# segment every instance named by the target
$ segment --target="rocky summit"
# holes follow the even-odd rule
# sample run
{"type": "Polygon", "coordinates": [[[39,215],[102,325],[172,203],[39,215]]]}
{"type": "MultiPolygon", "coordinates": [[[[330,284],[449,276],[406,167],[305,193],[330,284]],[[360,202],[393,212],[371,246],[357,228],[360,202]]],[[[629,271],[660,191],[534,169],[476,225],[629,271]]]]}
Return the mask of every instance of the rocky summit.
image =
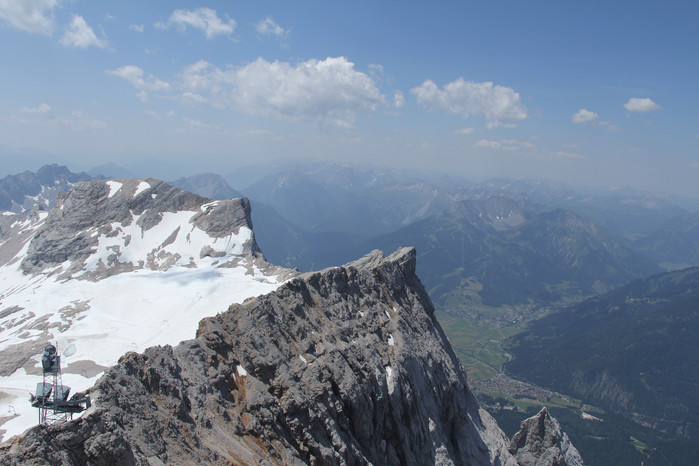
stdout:
{"type": "Polygon", "coordinates": [[[510,452],[514,454],[520,466],[570,466],[583,464],[580,454],[570,441],[566,433],[562,431],[561,427],[557,420],[551,417],[545,406],[538,414],[523,421],[519,432],[515,434],[510,443],[510,452]]]}
{"type": "Polygon", "coordinates": [[[225,312],[201,321],[195,338],[173,346],[153,346],[142,353],[128,352],[89,391],[94,404],[80,419],[67,423],[34,427],[1,449],[1,464],[323,464],[481,464],[518,465],[517,451],[527,451],[527,460],[537,457],[539,437],[524,434],[524,442],[514,441],[514,448],[492,418],[479,407],[467,385],[465,372],[435,318],[431,302],[415,273],[415,250],[403,247],[388,257],[376,251],[353,263],[292,278],[270,293],[231,306],[225,312]]]}
{"type": "Polygon", "coordinates": [[[56,346],[61,356],[64,382],[75,390],[86,390],[127,351],[142,351],[153,345],[175,344],[192,337],[201,319],[226,310],[229,305],[273,290],[295,272],[279,268],[265,262],[253,235],[249,201],[245,198],[216,201],[196,195],[150,177],[77,183],[69,192],[60,194],[50,211],[36,209],[24,214],[4,212],[0,215],[0,399],[3,403],[0,419],[0,440],[6,440],[36,423],[36,412],[26,400],[41,379],[40,354],[49,341],[56,346]]]}

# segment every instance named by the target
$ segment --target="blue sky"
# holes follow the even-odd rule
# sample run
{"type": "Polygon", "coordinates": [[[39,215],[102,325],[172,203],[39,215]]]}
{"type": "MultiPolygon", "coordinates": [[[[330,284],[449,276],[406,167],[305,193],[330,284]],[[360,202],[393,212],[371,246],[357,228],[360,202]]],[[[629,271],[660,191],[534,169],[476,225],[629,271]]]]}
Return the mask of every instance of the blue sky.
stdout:
{"type": "Polygon", "coordinates": [[[540,177],[600,186],[625,186],[699,196],[699,1],[617,1],[349,2],[329,1],[237,2],[0,0],[0,146],[5,174],[49,157],[78,170],[110,162],[165,178],[209,171],[229,173],[237,168],[269,160],[301,158],[374,163],[444,171],[476,180],[492,177],[540,177]]]}

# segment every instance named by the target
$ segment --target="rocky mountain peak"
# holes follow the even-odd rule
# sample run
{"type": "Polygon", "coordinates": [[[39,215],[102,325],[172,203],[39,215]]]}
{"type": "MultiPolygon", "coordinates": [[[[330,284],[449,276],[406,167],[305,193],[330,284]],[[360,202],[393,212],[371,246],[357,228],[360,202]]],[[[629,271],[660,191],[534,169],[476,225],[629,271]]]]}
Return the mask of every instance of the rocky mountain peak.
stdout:
{"type": "Polygon", "coordinates": [[[545,466],[582,465],[583,461],[577,450],[570,441],[567,434],[563,432],[557,420],[550,416],[548,410],[544,407],[538,414],[523,421],[522,422],[520,431],[516,433],[510,443],[509,451],[513,454],[521,466],[545,466]]]}
{"type": "Polygon", "coordinates": [[[104,463],[117,464],[207,463],[278,464],[479,464],[517,465],[505,436],[469,391],[464,370],[436,320],[431,302],[415,273],[415,249],[403,247],[387,257],[377,251],[344,266],[305,274],[289,280],[272,292],[229,307],[227,311],[201,321],[195,338],[174,346],[152,347],[141,353],[128,353],[90,389],[93,407],[76,422],[35,427],[7,447],[0,458],[0,464],[27,463],[41,457],[44,461],[66,464],[104,463]]]}
{"type": "Polygon", "coordinates": [[[32,275],[53,268],[59,269],[54,272],[65,278],[79,274],[80,278],[98,279],[110,274],[142,268],[162,270],[177,264],[194,266],[198,260],[207,257],[225,257],[234,251],[237,256],[260,254],[252,234],[252,225],[249,202],[246,198],[221,201],[215,201],[174,187],[164,182],[150,178],[135,179],[99,180],[78,184],[67,193],[59,195],[44,224],[35,235],[22,262],[22,270],[32,275]],[[239,236],[242,227],[246,232],[234,249],[226,238],[239,236]],[[192,235],[207,236],[206,245],[192,240],[192,235]],[[133,246],[139,236],[138,247],[133,246]]]}
{"type": "Polygon", "coordinates": [[[36,206],[47,209],[51,206],[60,192],[66,192],[77,183],[93,179],[86,173],[73,173],[65,166],[53,164],[43,166],[36,172],[26,171],[19,174],[6,176],[0,180],[0,210],[12,211],[18,213],[29,211],[36,206]]]}
{"type": "Polygon", "coordinates": [[[481,229],[489,231],[498,231],[507,230],[520,225],[539,211],[538,207],[529,199],[521,195],[499,195],[487,194],[481,198],[461,200],[450,204],[447,214],[467,222],[481,229]]]}

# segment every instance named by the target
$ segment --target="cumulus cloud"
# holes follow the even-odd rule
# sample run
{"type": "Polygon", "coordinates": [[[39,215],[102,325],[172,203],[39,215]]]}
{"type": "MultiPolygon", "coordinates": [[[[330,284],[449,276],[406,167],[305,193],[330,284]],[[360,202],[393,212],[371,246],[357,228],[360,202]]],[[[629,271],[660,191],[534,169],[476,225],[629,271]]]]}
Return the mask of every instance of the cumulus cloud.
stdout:
{"type": "Polygon", "coordinates": [[[19,110],[21,114],[30,115],[48,115],[51,111],[51,107],[45,103],[41,103],[38,107],[32,108],[27,107],[23,107],[19,110]]]}
{"type": "Polygon", "coordinates": [[[269,62],[261,58],[245,66],[222,69],[205,61],[200,61],[185,68],[181,74],[182,84],[184,88],[183,98],[205,102],[218,107],[234,107],[246,113],[290,120],[311,120],[324,124],[330,124],[342,127],[351,126],[357,113],[373,111],[386,104],[386,100],[369,76],[354,69],[354,64],[342,57],[320,60],[312,59],[295,65],[280,61],[269,62]]]}
{"type": "Polygon", "coordinates": [[[233,19],[222,20],[214,9],[206,8],[199,8],[191,11],[178,9],[174,11],[169,18],[168,24],[156,23],[156,27],[163,28],[170,26],[174,26],[181,30],[185,30],[188,26],[200,30],[205,33],[206,39],[211,39],[219,35],[231,35],[235,30],[237,22],[233,19]]]}
{"type": "Polygon", "coordinates": [[[267,36],[275,36],[281,39],[285,39],[289,35],[289,30],[283,28],[279,25],[270,17],[266,17],[255,25],[256,30],[260,35],[267,36]]]}
{"type": "Polygon", "coordinates": [[[402,108],[405,104],[405,98],[402,92],[398,90],[396,90],[394,94],[394,104],[395,108],[402,108]]]}
{"type": "Polygon", "coordinates": [[[627,111],[637,113],[641,113],[660,110],[661,106],[657,104],[649,98],[630,98],[628,102],[624,106],[627,111]]]}
{"type": "Polygon", "coordinates": [[[490,127],[498,126],[507,121],[511,122],[526,119],[527,111],[518,94],[513,89],[488,82],[479,83],[466,81],[461,77],[440,89],[434,82],[428,79],[420,86],[413,88],[410,92],[415,95],[420,105],[429,110],[443,110],[450,113],[459,114],[466,118],[473,114],[482,116],[490,123],[490,127]]]}
{"type": "Polygon", "coordinates": [[[140,91],[137,95],[142,102],[148,101],[148,96],[147,92],[168,92],[171,88],[169,83],[156,78],[152,75],[145,76],[144,72],[140,67],[133,65],[127,65],[113,70],[107,70],[106,73],[123,79],[131,83],[136,89],[140,91]]]}
{"type": "Polygon", "coordinates": [[[0,18],[9,25],[14,28],[27,32],[36,34],[51,35],[53,28],[53,11],[57,4],[57,0],[0,0],[0,18]]]}
{"type": "Polygon", "coordinates": [[[105,39],[99,39],[95,34],[93,30],[86,22],[83,17],[77,15],[73,15],[71,22],[66,29],[66,31],[60,41],[62,45],[68,47],[87,48],[91,46],[100,48],[104,48],[108,46],[108,41],[105,39]]]}
{"type": "Polygon", "coordinates": [[[458,134],[463,135],[471,134],[474,132],[474,128],[470,127],[466,128],[463,128],[455,131],[454,134],[458,134]]]}
{"type": "Polygon", "coordinates": [[[586,124],[592,126],[596,126],[603,127],[607,131],[616,132],[622,129],[615,125],[610,121],[606,121],[598,120],[599,116],[597,113],[590,111],[586,109],[582,109],[575,113],[572,117],[572,122],[576,124],[586,124]]]}
{"type": "Polygon", "coordinates": [[[590,111],[586,109],[582,109],[575,113],[572,117],[572,122],[577,124],[588,123],[595,121],[598,117],[597,113],[590,111]]]}
{"type": "MultiPolygon", "coordinates": [[[[188,125],[189,132],[221,132],[220,126],[215,125],[211,125],[198,120],[191,119],[186,117],[182,117],[182,121],[188,125]]],[[[184,132],[187,130],[179,130],[179,132],[184,132]]]]}
{"type": "Polygon", "coordinates": [[[621,128],[615,125],[610,121],[600,121],[596,123],[598,124],[596,125],[603,127],[606,131],[615,132],[621,131],[621,128]]]}
{"type": "Polygon", "coordinates": [[[103,128],[107,126],[107,124],[98,120],[89,118],[84,115],[82,111],[77,110],[72,112],[69,117],[56,118],[58,124],[70,127],[74,130],[79,131],[87,129],[92,130],[103,128]]]}
{"type": "Polygon", "coordinates": [[[139,25],[135,24],[134,25],[130,25],[129,28],[131,30],[141,33],[144,31],[144,25],[140,24],[139,25]]]}

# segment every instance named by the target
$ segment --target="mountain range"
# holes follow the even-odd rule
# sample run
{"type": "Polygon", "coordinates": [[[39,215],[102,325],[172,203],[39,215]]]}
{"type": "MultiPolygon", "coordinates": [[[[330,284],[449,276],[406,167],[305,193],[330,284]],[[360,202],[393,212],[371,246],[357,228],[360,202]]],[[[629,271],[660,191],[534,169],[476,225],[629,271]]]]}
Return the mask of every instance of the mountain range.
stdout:
{"type": "Polygon", "coordinates": [[[0,419],[5,442],[0,448],[0,464],[26,464],[39,461],[64,464],[252,463],[312,464],[316,463],[523,464],[540,461],[579,465],[583,460],[557,422],[544,410],[526,422],[510,442],[487,412],[480,409],[466,382],[466,374],[437,321],[429,298],[416,274],[416,250],[404,247],[386,258],[379,250],[347,265],[301,275],[266,263],[255,241],[247,198],[214,201],[151,178],[90,181],[76,184],[66,193],[59,194],[51,210],[2,214],[0,325],[0,386],[10,414],[0,419]],[[89,396],[93,403],[78,419],[25,429],[35,421],[32,405],[19,399],[41,379],[40,350],[49,341],[55,341],[63,364],[62,382],[89,396]]]}
{"type": "Polygon", "coordinates": [[[509,441],[486,411],[481,410],[466,383],[466,375],[436,320],[429,298],[415,273],[415,251],[405,247],[386,258],[378,251],[350,264],[296,277],[281,285],[276,291],[229,307],[227,311],[201,321],[195,338],[173,346],[150,347],[142,353],[128,352],[89,391],[94,404],[78,421],[34,427],[7,446],[0,457],[0,464],[26,464],[38,460],[64,464],[238,463],[243,464],[396,464],[514,465],[543,464],[583,465],[579,453],[546,410],[522,423],[522,429],[509,441]]]}
{"type": "MultiPolygon", "coordinates": [[[[69,170],[56,166],[41,169],[66,178],[66,193],[51,197],[17,191],[9,209],[0,216],[0,381],[16,415],[0,418],[6,436],[22,430],[29,415],[16,408],[36,380],[40,342],[60,334],[59,347],[65,357],[68,381],[75,390],[85,390],[127,350],[142,352],[151,345],[175,344],[191,336],[197,321],[264,292],[274,302],[276,289],[299,272],[337,266],[378,248],[389,254],[405,245],[415,246],[416,270],[438,310],[539,306],[575,301],[663,270],[692,263],[697,242],[692,215],[672,200],[637,192],[592,193],[527,181],[504,185],[499,181],[477,184],[384,170],[327,164],[264,176],[251,186],[235,191],[219,175],[205,174],[181,179],[169,184],[149,178],[105,180],[74,184],[69,170]],[[123,337],[101,349],[104,327],[123,337]],[[136,332],[119,330],[140,320],[145,324],[136,332]],[[252,198],[230,200],[244,193],[252,198]],[[200,195],[171,186],[177,184],[200,195]]],[[[691,435],[691,421],[678,421],[657,407],[662,403],[645,394],[636,398],[656,403],[655,410],[627,409],[591,394],[615,391],[606,386],[584,389],[585,396],[561,382],[560,389],[669,432],[691,435]]],[[[152,391],[143,371],[158,370],[146,360],[128,359],[130,365],[113,369],[116,378],[145,386],[149,396],[162,397],[161,388],[152,391]]],[[[552,388],[547,375],[535,381],[532,366],[551,362],[522,357],[523,339],[513,344],[512,372],[552,388]]],[[[324,273],[303,275],[321,295],[336,286],[334,279],[324,273]]],[[[133,456],[169,448],[166,438],[159,447],[128,444],[133,456]]],[[[167,405],[188,404],[181,387],[167,395],[167,405]]],[[[176,366],[190,367],[186,349],[177,349],[176,366]]],[[[694,409],[683,401],[686,391],[671,400],[680,409],[694,409]]],[[[178,429],[189,428],[166,416],[150,412],[178,429]]],[[[581,372],[579,388],[600,377],[581,372]]],[[[529,340],[548,342],[552,335],[527,333],[529,340]]],[[[8,192],[15,178],[0,179],[0,192],[8,192]]],[[[680,288],[665,291],[660,300],[673,301],[680,288]]],[[[293,446],[289,458],[311,458],[293,446]]],[[[215,347],[213,358],[235,362],[215,347]]],[[[555,336],[564,336],[563,327],[549,326],[555,336]]],[[[285,343],[293,347],[306,344],[296,337],[285,343]]],[[[98,419],[115,419],[106,407],[98,419]]],[[[158,373],[171,387],[173,374],[158,373]]],[[[612,340],[623,325],[603,335],[612,340]]],[[[156,352],[151,357],[165,361],[171,356],[156,352]]],[[[625,378],[622,362],[612,367],[625,378]]],[[[583,362],[571,358],[572,366],[586,367],[583,362]]],[[[447,457],[454,458],[453,448],[446,445],[447,457]]],[[[656,355],[664,358],[664,348],[656,347],[656,355]]],[[[236,370],[218,377],[241,376],[236,370]]],[[[67,429],[50,435],[72,435],[67,429]]],[[[352,262],[341,270],[356,270],[352,262]]],[[[629,335],[627,345],[639,344],[629,335]]],[[[301,353],[308,362],[314,353],[301,353]]],[[[320,449],[313,456],[327,458],[320,449]]]]}
{"type": "Polygon", "coordinates": [[[541,212],[542,208],[526,199],[515,200],[508,196],[493,196],[482,200],[466,200],[457,202],[444,212],[368,242],[369,246],[389,250],[399,244],[413,244],[418,251],[421,262],[420,274],[438,307],[448,309],[467,308],[481,305],[492,306],[557,303],[604,291],[645,275],[660,271],[656,263],[633,250],[630,242],[569,210],[559,209],[541,212]]]}
{"type": "Polygon", "coordinates": [[[687,439],[697,439],[699,420],[699,344],[696,337],[699,332],[699,268],[694,267],[641,279],[532,322],[530,328],[510,340],[508,350],[515,358],[507,364],[507,370],[514,375],[575,396],[620,414],[642,425],[687,439]]]}

